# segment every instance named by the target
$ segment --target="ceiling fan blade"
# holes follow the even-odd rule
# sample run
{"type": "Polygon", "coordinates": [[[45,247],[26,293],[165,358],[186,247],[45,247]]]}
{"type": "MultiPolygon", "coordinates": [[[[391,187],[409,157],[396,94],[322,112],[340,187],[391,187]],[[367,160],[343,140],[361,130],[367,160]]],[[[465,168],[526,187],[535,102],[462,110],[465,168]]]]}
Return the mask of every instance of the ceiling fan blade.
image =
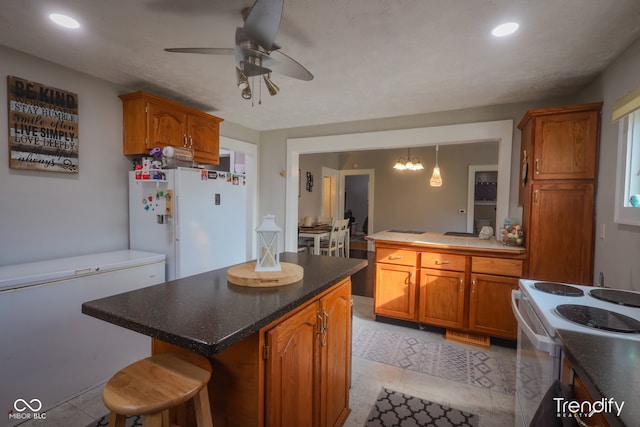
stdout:
{"type": "Polygon", "coordinates": [[[303,66],[299,63],[287,55],[277,50],[270,53],[271,58],[277,62],[271,65],[273,71],[294,78],[308,81],[313,80],[314,76],[303,66]]]}
{"type": "Polygon", "coordinates": [[[202,54],[223,55],[234,55],[234,48],[166,48],[165,51],[169,52],[188,53],[202,54]]]}
{"type": "Polygon", "coordinates": [[[247,17],[243,29],[243,33],[251,39],[257,42],[260,46],[269,51],[273,49],[273,45],[278,31],[282,16],[283,8],[283,0],[256,0],[247,17]]]}

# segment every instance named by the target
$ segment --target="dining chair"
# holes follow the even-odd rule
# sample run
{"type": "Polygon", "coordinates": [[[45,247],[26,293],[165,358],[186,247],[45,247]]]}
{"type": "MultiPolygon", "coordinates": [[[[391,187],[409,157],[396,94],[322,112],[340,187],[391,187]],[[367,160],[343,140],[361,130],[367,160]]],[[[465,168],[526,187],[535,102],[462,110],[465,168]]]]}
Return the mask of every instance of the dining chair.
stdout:
{"type": "Polygon", "coordinates": [[[338,247],[338,240],[340,228],[342,224],[342,220],[333,219],[330,234],[328,239],[321,241],[320,247],[320,251],[321,255],[329,255],[327,256],[337,255],[338,247]]]}
{"type": "Polygon", "coordinates": [[[350,218],[345,219],[340,221],[338,234],[337,245],[338,245],[337,252],[337,256],[348,257],[348,255],[346,252],[347,244],[346,246],[346,241],[349,235],[349,230],[350,218]]]}

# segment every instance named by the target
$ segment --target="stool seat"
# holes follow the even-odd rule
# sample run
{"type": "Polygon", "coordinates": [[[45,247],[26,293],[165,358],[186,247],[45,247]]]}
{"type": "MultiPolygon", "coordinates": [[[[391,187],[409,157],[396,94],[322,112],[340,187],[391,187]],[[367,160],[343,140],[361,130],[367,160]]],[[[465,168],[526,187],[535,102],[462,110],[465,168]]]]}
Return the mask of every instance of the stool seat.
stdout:
{"type": "MultiPolygon", "coordinates": [[[[103,400],[106,406],[113,414],[124,415],[141,415],[158,414],[186,402],[191,399],[206,400],[200,409],[206,411],[210,421],[210,411],[206,387],[211,375],[211,367],[209,361],[204,357],[195,364],[172,353],[162,353],[137,361],[117,372],[106,384],[103,391],[103,400]]],[[[210,425],[211,421],[205,424],[210,425]]]]}

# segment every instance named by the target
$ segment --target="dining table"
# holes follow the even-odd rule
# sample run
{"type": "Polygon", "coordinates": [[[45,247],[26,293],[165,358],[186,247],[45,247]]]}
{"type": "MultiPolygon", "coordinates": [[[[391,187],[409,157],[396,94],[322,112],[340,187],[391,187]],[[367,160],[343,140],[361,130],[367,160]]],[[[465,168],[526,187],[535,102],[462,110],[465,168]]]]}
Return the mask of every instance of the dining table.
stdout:
{"type": "MultiPolygon", "coordinates": [[[[311,238],[314,240],[313,251],[312,253],[315,255],[320,255],[320,248],[322,239],[328,239],[331,233],[331,226],[323,225],[316,225],[311,227],[299,226],[299,237],[304,238],[311,238]]],[[[349,246],[350,234],[348,230],[345,240],[345,251],[346,257],[349,257],[349,246]]]]}

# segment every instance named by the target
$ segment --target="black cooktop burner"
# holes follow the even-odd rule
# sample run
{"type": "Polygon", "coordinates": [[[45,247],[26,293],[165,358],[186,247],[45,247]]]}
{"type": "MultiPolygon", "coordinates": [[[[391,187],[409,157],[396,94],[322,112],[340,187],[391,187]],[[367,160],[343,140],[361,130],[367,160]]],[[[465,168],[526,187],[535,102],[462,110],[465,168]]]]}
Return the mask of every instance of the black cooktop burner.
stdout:
{"type": "Polygon", "coordinates": [[[609,302],[621,305],[640,308],[640,293],[630,292],[622,290],[610,289],[595,289],[590,291],[590,295],[598,299],[609,302]]]}
{"type": "Polygon", "coordinates": [[[609,331],[633,334],[640,334],[640,321],[624,315],[594,307],[580,305],[566,304],[556,306],[556,311],[565,319],[584,326],[609,331]]]}
{"type": "Polygon", "coordinates": [[[567,296],[583,296],[584,292],[580,289],[573,286],[563,284],[559,283],[547,282],[536,282],[533,286],[537,289],[543,292],[552,294],[556,295],[567,296]]]}

